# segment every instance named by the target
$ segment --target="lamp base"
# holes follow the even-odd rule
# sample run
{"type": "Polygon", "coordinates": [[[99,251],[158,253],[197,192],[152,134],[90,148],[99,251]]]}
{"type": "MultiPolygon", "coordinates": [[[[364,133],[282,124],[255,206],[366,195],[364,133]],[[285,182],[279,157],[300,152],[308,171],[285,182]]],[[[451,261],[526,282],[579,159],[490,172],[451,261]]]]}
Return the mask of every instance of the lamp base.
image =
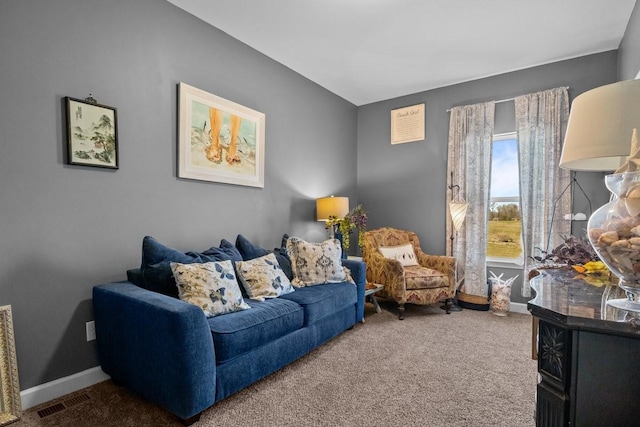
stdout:
{"type": "Polygon", "coordinates": [[[463,310],[463,308],[459,305],[458,304],[458,299],[456,294],[451,300],[451,302],[449,306],[447,306],[447,302],[446,302],[440,306],[440,309],[447,310],[450,312],[458,312],[463,310]]]}
{"type": "Polygon", "coordinates": [[[487,311],[490,309],[490,305],[489,298],[485,296],[480,296],[469,294],[462,292],[458,292],[458,305],[463,308],[481,311],[487,311]]]}

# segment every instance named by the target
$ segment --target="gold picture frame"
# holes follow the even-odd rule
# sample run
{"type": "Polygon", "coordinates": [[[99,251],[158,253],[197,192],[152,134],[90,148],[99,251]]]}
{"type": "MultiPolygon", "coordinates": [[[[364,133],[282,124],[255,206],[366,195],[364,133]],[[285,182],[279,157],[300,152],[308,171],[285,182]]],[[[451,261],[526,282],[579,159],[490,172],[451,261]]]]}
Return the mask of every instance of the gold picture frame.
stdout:
{"type": "Polygon", "coordinates": [[[20,390],[16,357],[11,307],[10,305],[0,306],[0,427],[16,421],[20,418],[22,412],[21,405],[20,390]]]}

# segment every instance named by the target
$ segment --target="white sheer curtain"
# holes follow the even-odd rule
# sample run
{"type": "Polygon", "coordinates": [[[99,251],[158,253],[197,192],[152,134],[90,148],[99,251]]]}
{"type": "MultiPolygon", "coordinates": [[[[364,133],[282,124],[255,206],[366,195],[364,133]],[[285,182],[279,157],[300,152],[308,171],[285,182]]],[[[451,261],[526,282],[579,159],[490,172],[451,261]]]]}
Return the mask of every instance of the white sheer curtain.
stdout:
{"type": "MultiPolygon", "coordinates": [[[[560,244],[562,237],[571,234],[571,225],[569,221],[564,220],[565,215],[571,213],[571,198],[569,190],[558,200],[558,196],[570,185],[570,171],[558,168],[569,111],[569,101],[567,88],[563,87],[521,96],[515,98],[516,123],[519,152],[520,176],[520,191],[525,272],[528,272],[531,261],[530,256],[540,255],[540,249],[549,251],[560,244]]],[[[526,297],[531,295],[530,287],[525,285],[522,289],[522,295],[526,297]]]]}
{"type": "MultiPolygon", "coordinates": [[[[447,242],[447,253],[458,258],[458,277],[464,277],[464,284],[461,291],[469,295],[487,296],[486,253],[487,221],[489,197],[491,152],[493,135],[495,102],[485,103],[452,108],[450,114],[448,150],[448,176],[452,177],[449,187],[459,185],[459,196],[467,201],[468,207],[466,219],[461,229],[456,234],[449,213],[447,217],[447,237],[455,235],[455,244],[452,255],[449,242],[447,242]]],[[[447,204],[458,195],[458,188],[452,188],[447,193],[447,204]]]]}

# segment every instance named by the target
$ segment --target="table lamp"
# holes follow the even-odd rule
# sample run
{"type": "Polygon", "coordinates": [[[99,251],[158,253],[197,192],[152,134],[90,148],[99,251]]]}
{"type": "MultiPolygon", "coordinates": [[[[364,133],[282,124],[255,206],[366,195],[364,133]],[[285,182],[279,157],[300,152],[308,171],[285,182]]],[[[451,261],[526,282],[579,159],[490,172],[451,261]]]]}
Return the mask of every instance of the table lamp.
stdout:
{"type": "MultiPolygon", "coordinates": [[[[340,219],[349,213],[349,197],[339,197],[331,196],[317,199],[316,202],[317,220],[326,222],[332,219],[340,219]]],[[[335,231],[333,225],[330,228],[330,236],[333,240],[335,236],[335,231]]]]}
{"type": "Polygon", "coordinates": [[[615,197],[591,215],[587,227],[590,242],[601,259],[619,280],[618,286],[626,292],[627,298],[607,301],[614,307],[640,313],[640,247],[634,244],[640,230],[640,153],[637,132],[640,127],[640,80],[630,80],[607,85],[588,91],[576,97],[572,104],[560,162],[560,168],[582,171],[617,171],[605,177],[605,184],[615,197]]]}
{"type": "Polygon", "coordinates": [[[614,171],[625,161],[630,152],[632,134],[633,128],[640,128],[640,80],[629,80],[602,86],[583,93],[575,98],[572,104],[567,126],[561,158],[559,164],[561,168],[579,171],[614,171]]]}

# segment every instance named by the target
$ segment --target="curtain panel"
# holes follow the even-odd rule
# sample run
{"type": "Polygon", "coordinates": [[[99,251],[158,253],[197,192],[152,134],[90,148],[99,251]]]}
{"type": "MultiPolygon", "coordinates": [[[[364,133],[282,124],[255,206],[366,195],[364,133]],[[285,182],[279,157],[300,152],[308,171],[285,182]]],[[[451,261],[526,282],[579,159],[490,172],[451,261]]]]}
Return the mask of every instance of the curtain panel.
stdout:
{"type": "MultiPolygon", "coordinates": [[[[570,184],[570,171],[558,168],[569,112],[569,100],[567,88],[563,87],[521,96],[515,98],[516,121],[520,170],[520,205],[522,220],[523,245],[525,266],[524,271],[528,272],[532,263],[531,256],[540,255],[542,250],[549,251],[560,244],[563,236],[568,236],[571,232],[571,222],[564,219],[565,215],[571,213],[571,196],[569,191],[557,198],[570,184]]],[[[522,288],[522,295],[526,297],[532,296],[530,288],[525,282],[522,288]]]]}
{"type": "Polygon", "coordinates": [[[486,296],[488,291],[486,269],[486,244],[489,197],[491,154],[493,136],[495,101],[485,103],[451,108],[450,115],[448,150],[448,173],[451,180],[447,194],[447,211],[450,202],[458,196],[465,199],[468,204],[466,219],[458,233],[454,229],[449,210],[447,214],[447,254],[456,257],[458,266],[458,277],[464,277],[464,283],[461,289],[463,293],[479,296],[486,296]],[[450,188],[457,185],[459,188],[450,188]],[[454,236],[453,242],[449,239],[454,236]]]}

